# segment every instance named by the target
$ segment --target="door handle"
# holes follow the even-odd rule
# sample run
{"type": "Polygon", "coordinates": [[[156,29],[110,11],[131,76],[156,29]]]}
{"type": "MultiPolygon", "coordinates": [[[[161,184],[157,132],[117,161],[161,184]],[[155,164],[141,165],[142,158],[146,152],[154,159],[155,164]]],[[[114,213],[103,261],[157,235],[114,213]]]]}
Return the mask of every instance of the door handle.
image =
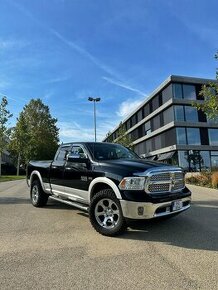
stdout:
{"type": "Polygon", "coordinates": [[[56,166],[52,166],[52,169],[56,169],[58,167],[56,166]]]}
{"type": "Polygon", "coordinates": [[[65,167],[65,170],[71,170],[73,168],[69,167],[65,167]]]}

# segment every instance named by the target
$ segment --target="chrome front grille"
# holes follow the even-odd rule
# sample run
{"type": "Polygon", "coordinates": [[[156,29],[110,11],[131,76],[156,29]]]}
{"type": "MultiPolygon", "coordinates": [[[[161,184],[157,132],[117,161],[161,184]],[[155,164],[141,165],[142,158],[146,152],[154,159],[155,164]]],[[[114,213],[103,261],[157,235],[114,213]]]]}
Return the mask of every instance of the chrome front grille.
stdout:
{"type": "Polygon", "coordinates": [[[184,174],[181,169],[174,168],[168,169],[168,171],[165,167],[164,169],[158,169],[148,170],[146,175],[146,177],[147,175],[145,188],[146,192],[153,193],[170,192],[174,192],[179,191],[183,189],[185,185],[184,180],[184,174]]]}

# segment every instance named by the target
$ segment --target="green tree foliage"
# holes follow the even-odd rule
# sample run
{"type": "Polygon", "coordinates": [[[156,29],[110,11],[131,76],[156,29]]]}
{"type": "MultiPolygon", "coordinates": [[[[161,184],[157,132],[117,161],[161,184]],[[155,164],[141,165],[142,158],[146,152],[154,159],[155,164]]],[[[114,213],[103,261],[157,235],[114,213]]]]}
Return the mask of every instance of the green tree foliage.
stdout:
{"type": "Polygon", "coordinates": [[[12,115],[7,109],[8,102],[6,97],[3,97],[0,104],[0,177],[1,175],[1,163],[2,165],[1,157],[4,150],[8,148],[7,147],[9,139],[9,131],[7,127],[7,123],[10,117],[12,117],[12,115]]]}
{"type": "Polygon", "coordinates": [[[119,136],[117,137],[116,141],[113,142],[116,143],[122,144],[122,145],[131,149],[133,149],[133,146],[131,136],[128,134],[126,134],[125,125],[121,122],[120,122],[117,135],[119,136]]]}
{"type": "Polygon", "coordinates": [[[43,103],[40,99],[32,99],[28,104],[24,106],[23,110],[20,114],[15,128],[12,134],[12,138],[10,148],[11,153],[19,159],[24,163],[26,163],[30,160],[36,160],[53,159],[55,153],[57,149],[59,140],[59,130],[56,125],[57,119],[52,117],[50,113],[49,107],[43,103]]]}
{"type": "MultiPolygon", "coordinates": [[[[199,111],[200,109],[204,112],[205,112],[209,119],[212,119],[217,120],[218,116],[218,68],[216,71],[216,76],[217,82],[215,83],[210,82],[209,84],[206,84],[202,86],[202,91],[201,89],[200,95],[204,97],[204,101],[203,104],[195,104],[195,105],[199,111]]],[[[218,51],[215,56],[215,60],[216,58],[218,61],[218,51]]]]}

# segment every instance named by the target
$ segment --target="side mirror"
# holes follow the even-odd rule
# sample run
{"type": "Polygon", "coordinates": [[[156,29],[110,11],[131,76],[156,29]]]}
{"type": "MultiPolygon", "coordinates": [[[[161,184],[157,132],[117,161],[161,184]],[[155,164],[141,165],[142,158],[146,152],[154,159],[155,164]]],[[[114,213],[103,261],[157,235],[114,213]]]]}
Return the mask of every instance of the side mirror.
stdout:
{"type": "Polygon", "coordinates": [[[84,156],[84,157],[82,156],[78,153],[71,153],[67,156],[66,160],[70,162],[83,163],[87,163],[89,159],[88,158],[84,156]]]}

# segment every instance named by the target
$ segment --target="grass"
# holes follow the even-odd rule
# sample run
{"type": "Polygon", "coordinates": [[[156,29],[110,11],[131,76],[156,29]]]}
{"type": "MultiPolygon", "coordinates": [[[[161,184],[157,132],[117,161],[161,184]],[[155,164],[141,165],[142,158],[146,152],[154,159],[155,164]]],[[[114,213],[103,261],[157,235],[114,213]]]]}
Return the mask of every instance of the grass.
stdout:
{"type": "Polygon", "coordinates": [[[9,175],[4,175],[6,176],[2,175],[4,176],[0,176],[0,182],[11,181],[19,180],[27,178],[25,177],[27,176],[23,176],[9,175]]]}

